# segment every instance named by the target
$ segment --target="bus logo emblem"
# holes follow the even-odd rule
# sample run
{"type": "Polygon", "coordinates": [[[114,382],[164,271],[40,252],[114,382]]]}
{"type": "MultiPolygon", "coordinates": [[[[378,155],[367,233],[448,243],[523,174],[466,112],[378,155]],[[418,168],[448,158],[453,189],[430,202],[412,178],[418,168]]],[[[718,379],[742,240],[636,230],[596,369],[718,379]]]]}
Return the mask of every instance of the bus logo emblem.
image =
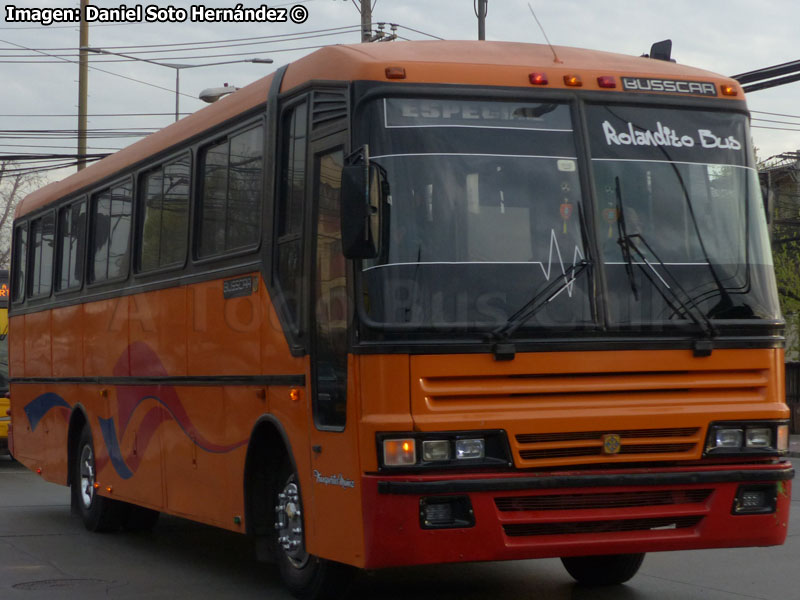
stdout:
{"type": "Polygon", "coordinates": [[[619,434],[606,434],[602,436],[603,446],[603,452],[606,454],[618,454],[621,449],[621,438],[619,434]]]}

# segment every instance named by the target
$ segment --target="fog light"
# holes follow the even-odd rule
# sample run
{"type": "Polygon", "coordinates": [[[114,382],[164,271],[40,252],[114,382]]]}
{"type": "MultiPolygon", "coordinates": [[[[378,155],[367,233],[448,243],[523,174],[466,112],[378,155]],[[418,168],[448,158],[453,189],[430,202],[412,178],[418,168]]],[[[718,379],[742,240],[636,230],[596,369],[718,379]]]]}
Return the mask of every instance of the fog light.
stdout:
{"type": "Polygon", "coordinates": [[[744,440],[744,433],[742,429],[738,428],[721,428],[716,430],[715,435],[715,446],[718,448],[741,448],[744,440]]]}
{"type": "Polygon", "coordinates": [[[445,461],[450,459],[450,442],[447,440],[426,440],[422,442],[422,459],[427,462],[436,461],[445,461]]]}
{"type": "Polygon", "coordinates": [[[777,501],[777,491],[775,485],[757,485],[755,486],[740,486],[734,502],[733,514],[766,514],[775,512],[777,501]]]}
{"type": "Polygon", "coordinates": [[[425,529],[465,528],[474,526],[475,522],[474,514],[470,500],[467,496],[457,496],[451,497],[433,496],[420,498],[420,526],[425,529]]]}
{"type": "Polygon", "coordinates": [[[407,466],[416,464],[416,454],[415,441],[412,437],[407,439],[400,439],[384,440],[383,444],[384,464],[388,466],[407,466]]]}
{"type": "Polygon", "coordinates": [[[453,514],[453,506],[449,503],[438,503],[436,504],[429,504],[424,507],[424,519],[427,526],[439,527],[452,525],[454,523],[453,514]]]}
{"type": "Polygon", "coordinates": [[[772,430],[769,428],[760,428],[748,428],[746,431],[746,446],[750,448],[761,448],[770,447],[772,443],[772,430]]]}
{"type": "Polygon", "coordinates": [[[479,459],[484,458],[485,454],[485,446],[484,439],[461,439],[455,441],[455,452],[456,458],[460,460],[479,459]]]}

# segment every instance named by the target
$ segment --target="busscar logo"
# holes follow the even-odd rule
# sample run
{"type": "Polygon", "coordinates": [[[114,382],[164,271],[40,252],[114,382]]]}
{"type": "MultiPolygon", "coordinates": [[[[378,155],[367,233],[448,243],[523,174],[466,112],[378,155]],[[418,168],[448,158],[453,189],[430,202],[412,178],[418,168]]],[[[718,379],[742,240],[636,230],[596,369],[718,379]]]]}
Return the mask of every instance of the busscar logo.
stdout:
{"type": "Polygon", "coordinates": [[[672,93],[692,95],[711,96],[717,96],[717,90],[715,84],[711,82],[693,81],[660,79],[624,77],[622,79],[623,87],[626,91],[672,93]]]}

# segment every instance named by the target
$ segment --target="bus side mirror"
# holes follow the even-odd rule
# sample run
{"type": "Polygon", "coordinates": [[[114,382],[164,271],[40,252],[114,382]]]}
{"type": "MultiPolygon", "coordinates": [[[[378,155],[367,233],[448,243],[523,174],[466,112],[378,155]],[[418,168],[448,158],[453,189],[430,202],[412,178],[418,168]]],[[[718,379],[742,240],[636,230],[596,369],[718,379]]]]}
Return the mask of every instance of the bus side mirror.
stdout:
{"type": "Polygon", "coordinates": [[[342,174],[341,205],[342,248],[345,257],[351,259],[376,258],[379,252],[381,239],[381,224],[384,201],[388,193],[388,184],[385,171],[382,167],[368,161],[368,150],[365,146],[347,157],[342,174]]]}

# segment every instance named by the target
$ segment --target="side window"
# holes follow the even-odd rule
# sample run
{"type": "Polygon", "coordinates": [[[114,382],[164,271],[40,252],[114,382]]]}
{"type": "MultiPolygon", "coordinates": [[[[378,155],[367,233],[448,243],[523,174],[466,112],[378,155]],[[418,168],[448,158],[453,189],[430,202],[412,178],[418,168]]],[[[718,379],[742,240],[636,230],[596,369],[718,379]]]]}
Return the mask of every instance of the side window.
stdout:
{"type": "Polygon", "coordinates": [[[307,105],[304,101],[285,114],[282,124],[283,141],[281,151],[283,162],[280,168],[280,192],[278,201],[275,277],[283,293],[289,315],[295,328],[299,329],[299,313],[302,290],[303,254],[303,215],[306,191],[305,181],[307,145],[307,105]]]}
{"type": "Polygon", "coordinates": [[[198,226],[197,255],[200,259],[254,247],[258,244],[261,218],[261,194],[263,187],[263,143],[264,135],[263,124],[231,136],[225,141],[206,148],[202,155],[200,166],[203,185],[198,226]]]}
{"type": "Polygon", "coordinates": [[[139,267],[141,271],[149,271],[183,264],[188,243],[189,200],[191,169],[191,158],[188,154],[175,161],[143,175],[141,198],[142,205],[140,230],[141,234],[141,243],[139,247],[139,267]]]}
{"type": "Polygon", "coordinates": [[[91,282],[101,282],[125,277],[128,272],[132,198],[132,186],[129,181],[101,192],[93,197],[92,210],[92,245],[91,282]]]}
{"type": "Polygon", "coordinates": [[[13,284],[12,299],[13,302],[18,302],[23,300],[25,296],[25,285],[27,266],[27,240],[28,232],[27,225],[20,225],[15,228],[13,249],[12,251],[13,273],[12,286],[13,284]]]}
{"type": "Polygon", "coordinates": [[[49,296],[52,289],[55,222],[54,214],[51,212],[46,215],[31,222],[31,259],[32,265],[29,286],[30,297],[37,298],[49,296]]]}
{"type": "Polygon", "coordinates": [[[58,258],[57,262],[58,270],[56,277],[56,291],[62,291],[80,288],[83,278],[84,246],[86,222],[86,201],[81,201],[62,208],[59,213],[58,222],[58,258]]]}

